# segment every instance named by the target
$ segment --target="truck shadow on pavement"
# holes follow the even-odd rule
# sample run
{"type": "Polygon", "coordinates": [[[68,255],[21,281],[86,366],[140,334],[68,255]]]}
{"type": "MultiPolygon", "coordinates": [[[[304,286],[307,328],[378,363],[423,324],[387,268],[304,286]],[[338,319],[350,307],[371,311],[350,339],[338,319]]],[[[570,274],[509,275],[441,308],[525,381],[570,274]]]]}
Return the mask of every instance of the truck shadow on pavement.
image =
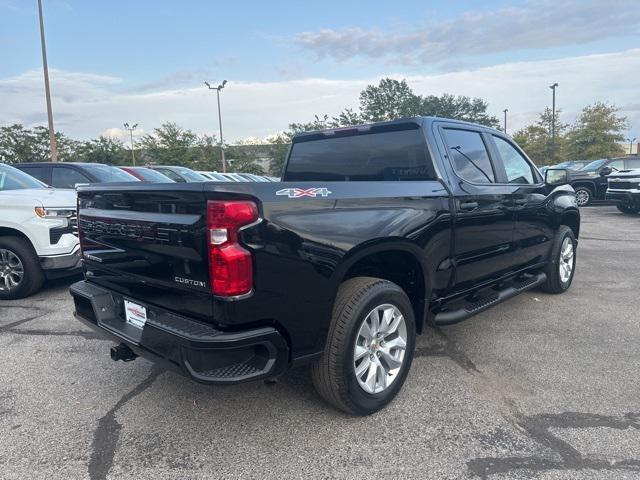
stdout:
{"type": "MultiPolygon", "coordinates": [[[[517,408],[515,402],[501,391],[499,383],[481,372],[455,341],[450,338],[439,328],[430,328],[432,335],[425,335],[432,339],[428,346],[416,348],[415,357],[430,356],[447,357],[471,375],[475,377],[484,384],[484,392],[492,391],[491,399],[502,404],[505,419],[519,432],[535,442],[541,447],[541,454],[537,456],[509,457],[487,457],[471,459],[466,463],[470,475],[486,479],[493,474],[508,474],[516,471],[533,473],[554,470],[565,471],[574,470],[619,470],[640,472],[640,459],[609,460],[593,455],[583,455],[569,443],[550,430],[553,429],[574,429],[607,428],[619,430],[634,429],[640,433],[640,412],[630,412],[620,416],[609,416],[582,412],[545,413],[528,416],[523,415],[517,408]]],[[[491,435],[486,439],[490,443],[504,443],[504,435],[498,435],[492,440],[491,435]]]]}

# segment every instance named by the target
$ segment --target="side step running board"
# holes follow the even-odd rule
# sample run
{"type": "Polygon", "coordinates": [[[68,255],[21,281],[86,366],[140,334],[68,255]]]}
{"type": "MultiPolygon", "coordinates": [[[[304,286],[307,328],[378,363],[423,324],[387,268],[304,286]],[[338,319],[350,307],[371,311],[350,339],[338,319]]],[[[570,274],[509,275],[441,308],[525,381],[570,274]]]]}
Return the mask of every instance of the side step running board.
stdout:
{"type": "Polygon", "coordinates": [[[521,280],[516,280],[509,285],[501,290],[495,291],[481,298],[458,309],[441,311],[434,316],[434,325],[451,325],[465,320],[476,314],[481,312],[499,303],[501,303],[525,291],[532,289],[545,282],[547,276],[543,273],[539,273],[521,280]]]}

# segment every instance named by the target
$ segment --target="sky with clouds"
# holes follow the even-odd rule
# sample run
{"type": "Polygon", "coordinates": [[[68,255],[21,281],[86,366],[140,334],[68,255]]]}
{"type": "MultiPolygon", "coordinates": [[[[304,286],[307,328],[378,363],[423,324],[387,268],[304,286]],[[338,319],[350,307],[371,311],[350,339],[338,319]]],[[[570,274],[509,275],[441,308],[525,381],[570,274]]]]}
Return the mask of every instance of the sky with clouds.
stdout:
{"type": "MultiPolygon", "coordinates": [[[[222,97],[225,136],[228,141],[266,136],[285,129],[289,123],[311,120],[314,114],[335,114],[346,107],[357,107],[359,90],[383,77],[406,78],[416,93],[479,96],[487,100],[494,116],[509,108],[509,131],[531,122],[551,100],[549,84],[559,82],[557,102],[564,120],[571,122],[583,106],[598,100],[616,104],[632,125],[628,135],[640,137],[640,14],[637,0],[550,1],[544,0],[515,1],[384,2],[371,0],[300,2],[285,0],[276,2],[140,1],[89,2],[78,0],[44,0],[49,62],[56,127],[74,138],[90,138],[101,134],[122,135],[122,122],[139,123],[140,134],[168,120],[203,134],[218,131],[215,97],[201,82],[229,80],[222,97]]],[[[35,0],[0,0],[0,125],[19,122],[29,126],[47,124],[35,0]]]]}

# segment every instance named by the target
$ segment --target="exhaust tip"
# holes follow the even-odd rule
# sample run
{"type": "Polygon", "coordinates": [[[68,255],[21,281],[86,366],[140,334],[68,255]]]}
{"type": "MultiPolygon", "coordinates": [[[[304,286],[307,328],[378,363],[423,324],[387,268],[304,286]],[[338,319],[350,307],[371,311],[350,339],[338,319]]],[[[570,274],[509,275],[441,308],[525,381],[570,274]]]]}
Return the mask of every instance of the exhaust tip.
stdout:
{"type": "Polygon", "coordinates": [[[121,360],[125,362],[135,360],[137,356],[126,344],[122,343],[118,345],[111,347],[110,352],[110,356],[112,360],[117,361],[121,360]]]}

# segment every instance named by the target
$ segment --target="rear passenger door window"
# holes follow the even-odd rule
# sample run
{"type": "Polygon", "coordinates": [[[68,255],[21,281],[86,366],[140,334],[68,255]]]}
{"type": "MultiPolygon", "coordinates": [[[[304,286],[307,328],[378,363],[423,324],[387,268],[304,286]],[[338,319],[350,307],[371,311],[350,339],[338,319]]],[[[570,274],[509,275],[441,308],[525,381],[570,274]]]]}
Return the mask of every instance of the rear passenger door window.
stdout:
{"type": "Polygon", "coordinates": [[[496,178],[495,173],[492,166],[487,148],[480,132],[469,130],[448,128],[444,128],[443,130],[449,156],[456,172],[461,178],[472,183],[481,184],[496,183],[496,178]]]}
{"type": "Polygon", "coordinates": [[[26,173],[39,180],[47,184],[46,173],[46,167],[42,166],[31,166],[29,167],[23,167],[22,170],[26,173]]]}
{"type": "Polygon", "coordinates": [[[531,166],[518,150],[506,140],[500,137],[494,135],[493,138],[497,151],[503,163],[506,173],[508,183],[513,184],[536,184],[536,179],[531,166]]]}
{"type": "Polygon", "coordinates": [[[68,167],[53,167],[51,186],[59,188],[68,188],[73,189],[78,184],[92,183],[89,178],[75,169],[68,167]]]}

